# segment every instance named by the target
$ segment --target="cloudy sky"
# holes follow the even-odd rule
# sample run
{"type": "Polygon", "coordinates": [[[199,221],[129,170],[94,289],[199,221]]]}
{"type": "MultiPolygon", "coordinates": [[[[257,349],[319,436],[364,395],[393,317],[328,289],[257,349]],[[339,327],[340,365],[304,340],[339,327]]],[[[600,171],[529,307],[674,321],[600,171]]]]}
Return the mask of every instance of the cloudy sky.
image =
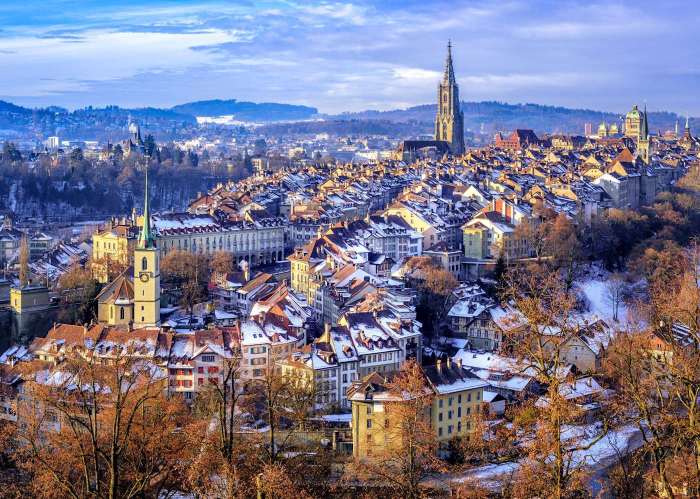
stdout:
{"type": "Polygon", "coordinates": [[[693,0],[580,1],[568,0],[397,0],[334,2],[283,0],[176,1],[142,0],[1,0],[0,11],[0,98],[30,106],[59,105],[72,108],[88,105],[169,106],[189,101],[216,98],[308,104],[330,113],[371,109],[391,109],[432,102],[443,66],[446,40],[452,38],[456,73],[463,99],[531,102],[623,112],[634,103],[647,101],[649,108],[700,114],[700,2],[693,0]]]}

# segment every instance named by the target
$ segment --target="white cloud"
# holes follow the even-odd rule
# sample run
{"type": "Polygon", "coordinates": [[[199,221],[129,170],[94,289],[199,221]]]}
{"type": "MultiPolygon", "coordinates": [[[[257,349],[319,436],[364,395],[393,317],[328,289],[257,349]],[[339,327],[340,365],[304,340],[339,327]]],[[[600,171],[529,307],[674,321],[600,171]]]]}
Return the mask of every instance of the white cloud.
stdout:
{"type": "Polygon", "coordinates": [[[394,78],[402,80],[408,80],[412,81],[423,82],[426,80],[438,82],[441,77],[442,73],[437,71],[421,69],[422,68],[400,67],[392,69],[394,78]]]}
{"type": "Polygon", "coordinates": [[[366,24],[367,20],[367,9],[351,3],[324,3],[314,5],[296,5],[301,12],[320,18],[321,21],[327,19],[338,20],[342,20],[352,24],[360,26],[366,24]]]}
{"type": "Polygon", "coordinates": [[[102,30],[89,30],[82,33],[83,37],[81,42],[51,38],[20,37],[4,38],[2,43],[6,52],[0,53],[0,62],[10,76],[0,80],[0,94],[8,96],[34,96],[66,91],[86,90],[86,81],[105,81],[129,78],[140,73],[163,71],[183,71],[189,68],[215,62],[215,56],[193,50],[194,46],[236,42],[239,38],[236,33],[223,30],[209,29],[198,33],[126,32],[102,30]],[[40,80],[49,75],[51,80],[40,80]]]}

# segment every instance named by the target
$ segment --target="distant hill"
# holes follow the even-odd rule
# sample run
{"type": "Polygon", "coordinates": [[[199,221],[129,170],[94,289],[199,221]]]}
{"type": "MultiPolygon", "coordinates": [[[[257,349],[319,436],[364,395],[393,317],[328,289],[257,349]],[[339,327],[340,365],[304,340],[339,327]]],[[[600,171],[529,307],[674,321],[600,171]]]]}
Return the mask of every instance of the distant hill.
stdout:
{"type": "MultiPolygon", "coordinates": [[[[484,133],[492,133],[496,131],[507,131],[519,128],[528,128],[540,133],[563,133],[584,134],[584,123],[592,123],[594,131],[601,122],[610,123],[614,122],[621,123],[623,115],[617,113],[534,104],[513,104],[491,101],[461,103],[465,121],[465,129],[477,132],[483,128],[484,133]]],[[[361,112],[324,116],[330,120],[373,120],[421,123],[425,133],[429,133],[433,126],[436,110],[436,104],[414,106],[406,109],[383,111],[370,110],[361,112]]],[[[684,121],[674,113],[664,112],[649,112],[650,132],[655,133],[659,130],[663,131],[674,127],[676,120],[680,120],[680,126],[684,126],[684,121]]]]}
{"type": "MultiPolygon", "coordinates": [[[[433,133],[436,106],[431,104],[415,106],[405,109],[382,111],[372,110],[334,115],[319,115],[315,107],[275,103],[256,103],[233,100],[209,100],[182,104],[166,109],[148,107],[131,109],[112,106],[101,108],[88,107],[71,111],[55,106],[31,109],[0,100],[0,141],[41,140],[56,134],[62,139],[122,140],[126,137],[129,117],[139,122],[144,133],[152,133],[158,141],[191,137],[200,130],[196,117],[232,116],[236,121],[266,124],[259,132],[272,135],[283,135],[326,132],[341,135],[379,134],[399,138],[406,138],[433,133]]],[[[532,104],[512,104],[491,101],[487,102],[462,102],[466,130],[468,136],[482,132],[488,136],[497,131],[508,131],[518,128],[531,128],[537,133],[562,133],[583,134],[585,123],[591,123],[595,132],[599,123],[621,122],[622,116],[616,113],[532,104]]],[[[683,128],[684,119],[670,112],[650,112],[650,133],[673,129],[677,120],[683,128]]],[[[700,128],[700,119],[690,119],[693,130],[700,128]]]]}
{"type": "Polygon", "coordinates": [[[221,100],[220,99],[193,102],[175,106],[171,110],[178,113],[193,116],[204,116],[208,117],[232,115],[237,121],[264,122],[289,121],[299,121],[308,119],[318,114],[318,110],[313,107],[275,103],[257,103],[232,100],[221,100]]]}

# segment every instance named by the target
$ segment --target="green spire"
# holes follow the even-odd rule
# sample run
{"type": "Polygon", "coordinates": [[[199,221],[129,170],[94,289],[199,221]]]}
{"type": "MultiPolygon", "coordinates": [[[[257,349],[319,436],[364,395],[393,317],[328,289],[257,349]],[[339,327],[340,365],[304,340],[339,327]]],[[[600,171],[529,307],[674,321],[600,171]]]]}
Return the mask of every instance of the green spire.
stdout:
{"type": "Polygon", "coordinates": [[[647,114],[646,103],[644,107],[644,112],[642,116],[642,120],[640,134],[640,138],[643,140],[648,140],[649,133],[648,130],[648,125],[647,114]]]}
{"type": "Polygon", "coordinates": [[[144,202],[143,225],[138,242],[139,248],[155,248],[155,241],[151,229],[150,212],[148,182],[148,167],[145,168],[145,181],[144,202]]]}

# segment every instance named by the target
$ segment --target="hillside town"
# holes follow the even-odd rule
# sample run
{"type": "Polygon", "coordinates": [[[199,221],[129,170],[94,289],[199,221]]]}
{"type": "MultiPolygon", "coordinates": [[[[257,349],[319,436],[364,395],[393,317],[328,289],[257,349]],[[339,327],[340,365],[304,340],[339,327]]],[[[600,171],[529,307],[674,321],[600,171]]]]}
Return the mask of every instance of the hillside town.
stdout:
{"type": "MultiPolygon", "coordinates": [[[[322,155],[299,146],[285,156],[246,148],[241,162],[250,165],[251,175],[221,182],[193,197],[183,211],[154,211],[151,200],[159,177],[149,177],[149,161],[136,162],[143,179],[141,208],[91,226],[84,239],[54,237],[39,230],[17,228],[8,213],[0,230],[5,277],[0,282],[0,300],[18,332],[7,339],[0,357],[0,421],[13,428],[29,463],[19,470],[50,484],[49,474],[64,476],[62,496],[87,497],[99,464],[77,464],[77,476],[62,468],[78,462],[50,463],[51,444],[63,454],[89,442],[77,434],[99,437],[95,428],[111,418],[136,418],[143,463],[130,469],[131,450],[120,457],[138,488],[131,497],[238,497],[229,492],[250,470],[234,456],[264,455],[265,467],[249,476],[284,472],[288,490],[305,490],[303,497],[346,496],[354,491],[381,497],[543,497],[555,481],[569,491],[555,497],[575,497],[571,490],[607,491],[609,497],[635,497],[624,465],[643,458],[655,494],[636,497],[697,497],[697,470],[680,468],[698,447],[697,432],[688,440],[677,432],[697,430],[697,358],[698,338],[696,225],[700,211],[700,142],[689,125],[653,135],[645,106],[634,105],[620,123],[603,123],[587,135],[541,135],[525,128],[496,134],[490,144],[471,148],[466,142],[450,44],[439,84],[434,138],[368,143],[364,156],[345,143],[352,155],[321,161],[322,155]],[[168,420],[158,432],[141,411],[150,408],[168,420]],[[656,389],[658,397],[633,396],[656,389]]],[[[140,159],[155,153],[134,121],[118,153],[140,159]]],[[[260,497],[284,497],[264,484],[250,480],[260,497]]],[[[113,429],[110,438],[129,439],[113,429]]],[[[98,154],[114,154],[113,145],[98,154]]]]}

